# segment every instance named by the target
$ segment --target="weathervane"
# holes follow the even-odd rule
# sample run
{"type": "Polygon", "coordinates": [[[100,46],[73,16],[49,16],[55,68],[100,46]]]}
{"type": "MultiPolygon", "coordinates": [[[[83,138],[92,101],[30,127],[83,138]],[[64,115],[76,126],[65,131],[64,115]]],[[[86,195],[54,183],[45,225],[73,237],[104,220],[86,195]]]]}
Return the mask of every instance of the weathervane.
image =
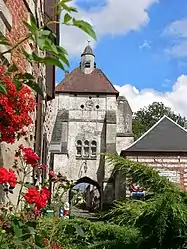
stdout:
{"type": "Polygon", "coordinates": [[[87,40],[88,44],[89,47],[91,41],[89,40],[87,40]]]}

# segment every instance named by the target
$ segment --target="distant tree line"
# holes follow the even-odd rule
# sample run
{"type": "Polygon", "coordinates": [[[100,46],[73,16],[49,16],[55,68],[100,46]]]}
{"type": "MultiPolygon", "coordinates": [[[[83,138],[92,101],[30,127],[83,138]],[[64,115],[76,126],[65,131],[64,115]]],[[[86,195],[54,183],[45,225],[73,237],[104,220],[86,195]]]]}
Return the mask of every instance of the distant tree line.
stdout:
{"type": "Polygon", "coordinates": [[[186,118],[181,116],[179,113],[175,113],[171,108],[166,106],[161,102],[153,102],[153,103],[146,107],[142,108],[134,114],[133,119],[133,131],[135,138],[136,139],[140,137],[165,115],[172,119],[173,121],[177,122],[180,126],[185,127],[186,123],[187,125],[187,120],[186,118]]]}

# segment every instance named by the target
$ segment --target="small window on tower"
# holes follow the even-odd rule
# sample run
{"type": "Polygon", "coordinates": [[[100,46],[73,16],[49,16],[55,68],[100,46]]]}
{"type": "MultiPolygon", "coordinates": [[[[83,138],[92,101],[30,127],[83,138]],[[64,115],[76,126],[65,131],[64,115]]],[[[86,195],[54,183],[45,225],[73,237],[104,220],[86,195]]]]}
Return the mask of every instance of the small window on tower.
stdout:
{"type": "Polygon", "coordinates": [[[96,157],[97,147],[97,142],[96,141],[92,141],[91,144],[91,155],[92,157],[96,157]]]}
{"type": "Polygon", "coordinates": [[[90,68],[90,62],[86,62],[85,64],[85,68],[90,68]]]}
{"type": "Polygon", "coordinates": [[[82,142],[83,141],[79,140],[78,139],[76,147],[77,151],[77,156],[80,157],[82,156],[82,142]]]}
{"type": "Polygon", "coordinates": [[[84,155],[85,157],[89,157],[89,142],[87,139],[84,143],[84,155]]]}

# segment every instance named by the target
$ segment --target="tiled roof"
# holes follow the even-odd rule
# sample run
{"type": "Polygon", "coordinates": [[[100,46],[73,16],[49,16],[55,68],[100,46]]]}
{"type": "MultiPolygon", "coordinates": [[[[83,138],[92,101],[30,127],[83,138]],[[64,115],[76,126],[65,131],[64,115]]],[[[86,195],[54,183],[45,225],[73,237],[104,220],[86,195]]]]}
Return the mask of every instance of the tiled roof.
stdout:
{"type": "Polygon", "coordinates": [[[110,94],[114,94],[118,95],[119,93],[118,92],[100,69],[95,68],[91,74],[86,74],[82,72],[80,68],[76,68],[64,78],[62,82],[57,85],[55,90],[57,94],[58,93],[66,92],[73,93],[91,93],[110,94]]]}
{"type": "Polygon", "coordinates": [[[130,146],[123,150],[124,154],[126,152],[187,152],[187,131],[182,127],[166,116],[164,116],[150,129],[148,131],[132,144],[130,146]]]}

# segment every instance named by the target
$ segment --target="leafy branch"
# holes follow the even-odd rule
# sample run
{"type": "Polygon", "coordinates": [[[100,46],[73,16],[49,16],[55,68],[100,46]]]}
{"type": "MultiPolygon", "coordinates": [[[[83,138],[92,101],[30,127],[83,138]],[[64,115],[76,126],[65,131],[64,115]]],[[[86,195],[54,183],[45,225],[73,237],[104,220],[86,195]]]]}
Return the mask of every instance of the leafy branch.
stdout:
{"type": "Polygon", "coordinates": [[[107,158],[109,162],[110,163],[114,165],[115,167],[114,171],[120,171],[120,173],[124,176],[124,180],[127,178],[132,180],[133,183],[138,182],[141,186],[142,187],[148,191],[158,193],[164,192],[167,188],[167,190],[170,189],[177,191],[179,190],[173,183],[169,182],[167,178],[165,177],[160,176],[159,173],[150,167],[144,164],[126,159],[117,155],[108,155],[107,158]]]}
{"type": "MultiPolygon", "coordinates": [[[[57,8],[65,12],[62,22],[58,21],[57,22],[55,17],[59,15],[59,11],[56,11],[54,18],[55,20],[48,20],[43,26],[39,27],[36,18],[32,15],[30,15],[30,24],[23,19],[23,24],[27,27],[28,33],[19,41],[15,44],[11,44],[8,38],[0,34],[0,45],[5,45],[9,47],[7,50],[1,53],[1,57],[7,54],[13,52],[16,48],[28,62],[47,65],[52,65],[58,67],[64,71],[66,66],[69,67],[68,53],[65,49],[57,44],[56,39],[56,35],[50,28],[50,24],[60,24],[68,26],[72,26],[76,27],[80,29],[86,33],[94,39],[96,39],[96,35],[91,25],[83,20],[79,20],[71,16],[71,12],[78,12],[77,8],[67,5],[73,0],[62,0],[58,1],[56,5],[51,7],[55,9],[57,8]],[[43,52],[43,56],[36,52],[28,53],[23,45],[29,40],[31,40],[36,48],[43,52]]],[[[40,87],[36,82],[36,80],[30,73],[21,74],[16,64],[8,65],[7,71],[9,75],[13,74],[13,81],[18,89],[18,91],[22,84],[26,84],[42,96],[42,91],[40,87]]],[[[0,92],[6,95],[5,85],[0,81],[0,92]]],[[[5,58],[2,62],[2,65],[7,66],[8,62],[5,58]]]]}

